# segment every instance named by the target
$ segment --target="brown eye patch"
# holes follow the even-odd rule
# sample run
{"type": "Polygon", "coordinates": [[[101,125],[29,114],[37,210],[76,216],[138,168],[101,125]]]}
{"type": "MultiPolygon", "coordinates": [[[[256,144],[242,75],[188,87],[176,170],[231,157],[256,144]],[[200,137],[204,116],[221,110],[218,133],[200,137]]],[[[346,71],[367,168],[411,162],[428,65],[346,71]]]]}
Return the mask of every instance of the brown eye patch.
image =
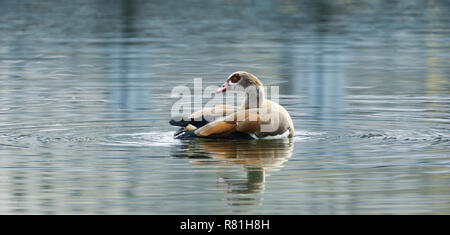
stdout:
{"type": "Polygon", "coordinates": [[[230,79],[232,83],[237,83],[241,78],[238,74],[234,74],[236,75],[233,75],[230,79]]]}

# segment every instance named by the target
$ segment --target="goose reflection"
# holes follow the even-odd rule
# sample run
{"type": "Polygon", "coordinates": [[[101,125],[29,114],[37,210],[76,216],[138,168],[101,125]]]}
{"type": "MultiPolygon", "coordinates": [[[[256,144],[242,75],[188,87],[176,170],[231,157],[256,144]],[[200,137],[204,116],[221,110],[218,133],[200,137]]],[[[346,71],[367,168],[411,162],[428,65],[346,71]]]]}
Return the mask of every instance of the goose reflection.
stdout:
{"type": "Polygon", "coordinates": [[[217,185],[226,192],[228,204],[233,206],[250,205],[261,205],[262,195],[264,191],[265,179],[271,172],[280,170],[283,164],[291,157],[294,144],[292,139],[263,140],[241,141],[232,141],[202,140],[198,139],[183,143],[178,156],[187,157],[191,160],[189,162],[197,168],[202,168],[215,171],[217,175],[217,185]]]}

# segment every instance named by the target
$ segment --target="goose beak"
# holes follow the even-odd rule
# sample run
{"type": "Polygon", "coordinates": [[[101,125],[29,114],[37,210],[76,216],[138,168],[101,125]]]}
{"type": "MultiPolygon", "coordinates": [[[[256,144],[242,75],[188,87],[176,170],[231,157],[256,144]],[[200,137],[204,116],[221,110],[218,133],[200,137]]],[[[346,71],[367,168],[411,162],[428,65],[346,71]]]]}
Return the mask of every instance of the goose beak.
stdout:
{"type": "Polygon", "coordinates": [[[222,93],[227,92],[225,91],[229,88],[228,81],[224,83],[216,92],[216,94],[222,93]]]}

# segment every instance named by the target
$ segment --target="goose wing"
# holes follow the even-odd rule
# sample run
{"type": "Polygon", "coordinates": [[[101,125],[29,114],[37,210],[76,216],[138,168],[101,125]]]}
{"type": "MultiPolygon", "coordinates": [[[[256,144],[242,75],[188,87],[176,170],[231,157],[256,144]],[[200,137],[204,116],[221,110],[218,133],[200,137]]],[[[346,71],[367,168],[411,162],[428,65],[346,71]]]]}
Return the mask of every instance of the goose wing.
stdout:
{"type": "Polygon", "coordinates": [[[199,137],[215,137],[213,138],[227,137],[236,132],[243,133],[254,133],[259,131],[261,120],[258,109],[250,109],[248,110],[241,110],[224,117],[216,119],[216,120],[205,125],[193,131],[193,135],[194,134],[199,137]]]}
{"type": "Polygon", "coordinates": [[[201,127],[207,124],[216,120],[217,119],[233,113],[237,111],[239,107],[228,105],[216,105],[216,106],[199,110],[186,117],[174,117],[169,123],[174,126],[186,127],[190,124],[196,127],[201,127]]]}

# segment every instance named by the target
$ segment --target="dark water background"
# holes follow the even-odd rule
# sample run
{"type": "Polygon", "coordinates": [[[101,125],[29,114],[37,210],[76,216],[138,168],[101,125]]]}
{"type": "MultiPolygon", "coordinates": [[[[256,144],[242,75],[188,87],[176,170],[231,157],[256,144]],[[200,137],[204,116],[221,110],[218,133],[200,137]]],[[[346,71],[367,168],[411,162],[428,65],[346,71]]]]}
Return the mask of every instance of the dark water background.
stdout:
{"type": "Polygon", "coordinates": [[[448,1],[351,1],[288,1],[132,1],[81,0],[77,1],[2,1],[0,6],[0,214],[206,214],[450,214],[450,5],[448,1]],[[220,85],[229,74],[238,70],[246,70],[258,76],[265,85],[280,86],[280,102],[291,113],[296,129],[295,139],[289,140],[237,142],[233,141],[197,141],[183,142],[171,139],[174,128],[168,125],[171,106],[176,100],[170,97],[172,88],[179,85],[193,86],[193,77],[202,77],[204,85],[220,85]]]}

